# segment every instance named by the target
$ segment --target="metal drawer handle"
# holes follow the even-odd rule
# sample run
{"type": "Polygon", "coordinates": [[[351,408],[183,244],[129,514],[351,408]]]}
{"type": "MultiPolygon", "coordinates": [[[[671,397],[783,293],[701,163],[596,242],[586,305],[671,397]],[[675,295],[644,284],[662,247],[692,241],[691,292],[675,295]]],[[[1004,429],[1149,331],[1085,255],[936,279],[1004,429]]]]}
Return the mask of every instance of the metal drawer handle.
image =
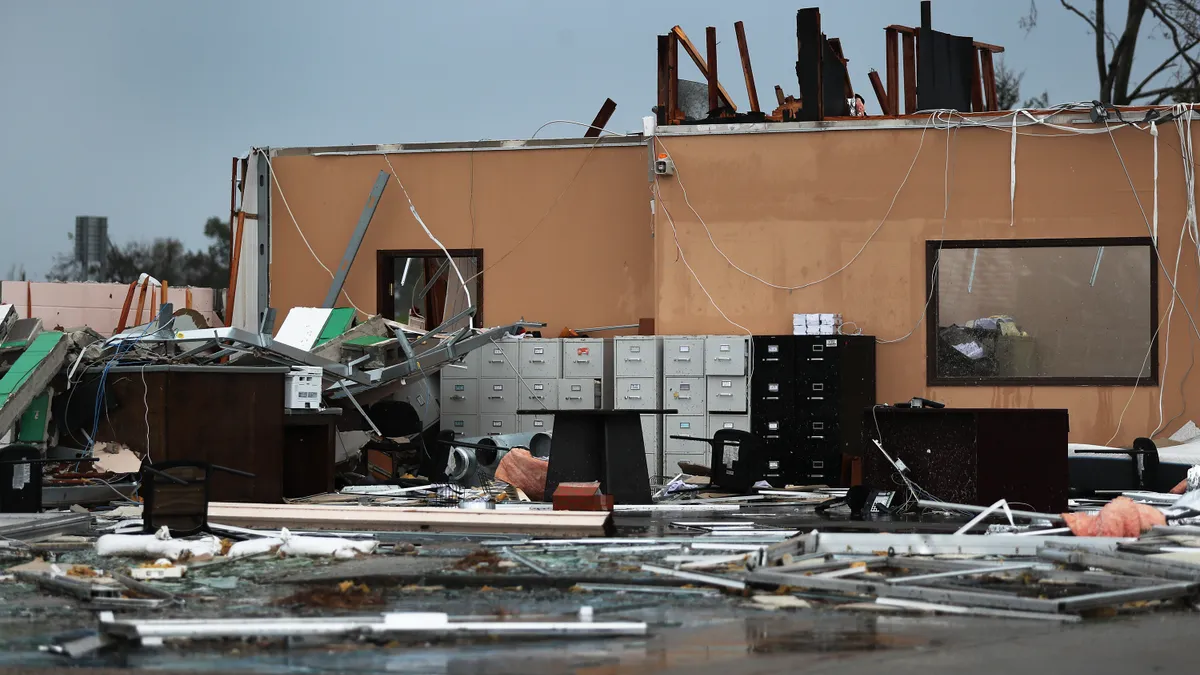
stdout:
{"type": "Polygon", "coordinates": [[[731,361],[731,357],[715,357],[715,360],[722,361],[731,361]]]}
{"type": "Polygon", "coordinates": [[[466,397],[461,395],[453,395],[449,398],[452,400],[466,400],[466,397]]]}
{"type": "Polygon", "coordinates": [[[719,392],[717,395],[720,397],[732,397],[734,393],[730,392],[719,392]]]}
{"type": "Polygon", "coordinates": [[[504,360],[501,360],[489,359],[488,363],[495,364],[499,364],[504,363],[504,360]]]}
{"type": "Polygon", "coordinates": [[[628,357],[624,360],[631,362],[640,362],[644,360],[640,357],[628,357]]]}
{"type": "Polygon", "coordinates": [[[576,396],[568,396],[567,395],[566,400],[574,400],[583,401],[582,397],[576,396]]]}
{"type": "Polygon", "coordinates": [[[639,395],[628,395],[623,398],[627,399],[636,400],[641,400],[642,397],[639,395]]]}
{"type": "Polygon", "coordinates": [[[488,399],[491,400],[503,400],[504,396],[489,396],[488,399]]]}
{"type": "Polygon", "coordinates": [[[531,359],[530,358],[529,363],[542,363],[542,364],[546,363],[546,359],[531,359]]]}
{"type": "Polygon", "coordinates": [[[676,398],[683,400],[690,400],[693,398],[689,395],[676,395],[676,398]]]}
{"type": "Polygon", "coordinates": [[[545,397],[543,396],[530,395],[528,399],[535,400],[544,400],[545,397]]]}
{"type": "Polygon", "coordinates": [[[674,360],[677,361],[690,362],[691,358],[689,357],[675,357],[674,360]]]}

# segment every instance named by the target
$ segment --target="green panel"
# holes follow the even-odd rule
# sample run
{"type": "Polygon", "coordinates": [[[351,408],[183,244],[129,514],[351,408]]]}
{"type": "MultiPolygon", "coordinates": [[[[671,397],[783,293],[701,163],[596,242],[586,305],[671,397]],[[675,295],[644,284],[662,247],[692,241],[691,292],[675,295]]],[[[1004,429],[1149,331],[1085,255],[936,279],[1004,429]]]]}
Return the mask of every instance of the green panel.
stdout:
{"type": "Polygon", "coordinates": [[[25,340],[16,340],[14,341],[0,343],[0,350],[5,350],[20,347],[26,346],[29,342],[25,340]]]}
{"type": "Polygon", "coordinates": [[[313,346],[317,347],[343,334],[350,328],[356,312],[353,308],[336,308],[331,311],[318,338],[313,346]]]}
{"type": "Polygon", "coordinates": [[[343,343],[348,345],[367,346],[390,340],[390,338],[379,336],[363,336],[351,339],[343,343]]]}
{"type": "Polygon", "coordinates": [[[64,337],[64,332],[43,332],[33,342],[18,358],[0,381],[0,407],[7,401],[8,397],[24,383],[36,368],[64,337]]]}
{"type": "Polygon", "coordinates": [[[51,398],[49,392],[44,392],[32,401],[29,407],[20,419],[18,429],[17,442],[24,443],[43,443],[46,439],[46,421],[49,414],[50,400],[51,398]]]}

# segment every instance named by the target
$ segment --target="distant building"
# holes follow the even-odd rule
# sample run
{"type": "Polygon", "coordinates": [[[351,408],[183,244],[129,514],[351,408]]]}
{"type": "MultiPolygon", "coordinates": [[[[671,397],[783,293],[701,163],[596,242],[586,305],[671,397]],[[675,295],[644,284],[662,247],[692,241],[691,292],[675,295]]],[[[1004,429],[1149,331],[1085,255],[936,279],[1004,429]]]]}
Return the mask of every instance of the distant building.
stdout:
{"type": "Polygon", "coordinates": [[[99,216],[77,216],[75,227],[75,259],[80,266],[82,280],[93,281],[98,281],[102,279],[107,270],[107,259],[109,248],[109,241],[107,231],[107,218],[99,216]]]}

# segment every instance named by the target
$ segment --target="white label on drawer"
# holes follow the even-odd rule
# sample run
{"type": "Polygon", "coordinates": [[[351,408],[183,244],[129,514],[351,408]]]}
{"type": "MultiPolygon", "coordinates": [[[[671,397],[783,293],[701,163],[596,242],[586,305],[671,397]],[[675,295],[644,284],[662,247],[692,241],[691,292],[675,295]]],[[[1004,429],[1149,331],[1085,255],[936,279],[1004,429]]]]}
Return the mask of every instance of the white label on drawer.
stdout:
{"type": "Polygon", "coordinates": [[[825,343],[827,347],[837,347],[837,340],[835,339],[827,339],[825,343]]]}
{"type": "Polygon", "coordinates": [[[465,391],[465,385],[461,384],[456,384],[454,390],[457,391],[465,391]]]}
{"type": "Polygon", "coordinates": [[[780,470],[780,462],[775,460],[770,460],[772,461],[768,461],[768,470],[780,470]]]}
{"type": "Polygon", "coordinates": [[[582,390],[582,385],[576,384],[572,384],[570,390],[576,392],[581,392],[582,390]]]}
{"type": "Polygon", "coordinates": [[[779,428],[779,423],[777,422],[769,422],[768,425],[768,429],[772,431],[777,431],[779,428]]]}
{"type": "Polygon", "coordinates": [[[690,346],[688,345],[681,345],[679,348],[680,353],[686,353],[690,352],[690,346]]]}
{"type": "Polygon", "coordinates": [[[534,347],[534,354],[539,355],[540,355],[545,353],[545,349],[542,347],[534,347]]]}
{"type": "Polygon", "coordinates": [[[679,386],[679,390],[682,391],[690,391],[690,383],[680,383],[679,386]]]}
{"type": "Polygon", "coordinates": [[[503,422],[500,420],[493,420],[492,423],[492,427],[495,428],[500,428],[503,426],[503,422]]]}
{"type": "Polygon", "coordinates": [[[719,350],[722,352],[727,352],[731,351],[731,346],[727,344],[723,344],[719,346],[719,350]]]}
{"type": "Polygon", "coordinates": [[[727,429],[734,429],[734,423],[730,422],[724,422],[722,426],[722,428],[727,429]]]}
{"type": "Polygon", "coordinates": [[[494,355],[502,355],[504,354],[504,350],[502,348],[496,347],[493,352],[494,355]]]}
{"type": "Polygon", "coordinates": [[[826,386],[822,383],[814,383],[812,386],[813,391],[823,391],[825,387],[826,386]]]}
{"type": "Polygon", "coordinates": [[[642,348],[638,345],[631,345],[628,350],[632,353],[640,353],[641,349],[642,348]]]}
{"type": "Polygon", "coordinates": [[[538,427],[544,427],[546,423],[542,420],[536,420],[533,422],[533,426],[538,427]]]}
{"type": "Polygon", "coordinates": [[[640,383],[631,383],[629,386],[630,391],[640,391],[640,383]]]}
{"type": "Polygon", "coordinates": [[[534,391],[542,391],[545,389],[545,385],[542,383],[535,383],[533,387],[534,391]]]}
{"type": "Polygon", "coordinates": [[[453,426],[457,428],[461,428],[465,427],[465,421],[461,420],[454,420],[453,422],[453,426]]]}
{"type": "Polygon", "coordinates": [[[780,385],[777,383],[768,383],[768,391],[772,393],[778,393],[780,390],[780,385]]]}
{"type": "Polygon", "coordinates": [[[683,422],[679,423],[679,428],[682,429],[690,429],[690,422],[683,422]]]}
{"type": "Polygon", "coordinates": [[[768,345],[767,351],[771,354],[775,354],[779,353],[779,345],[773,344],[768,345]]]}
{"type": "Polygon", "coordinates": [[[496,391],[503,391],[504,389],[504,385],[500,384],[497,384],[493,385],[493,390],[496,391]]]}
{"type": "Polygon", "coordinates": [[[732,386],[732,381],[730,380],[723,380],[721,383],[721,387],[724,388],[731,388],[732,386]]]}

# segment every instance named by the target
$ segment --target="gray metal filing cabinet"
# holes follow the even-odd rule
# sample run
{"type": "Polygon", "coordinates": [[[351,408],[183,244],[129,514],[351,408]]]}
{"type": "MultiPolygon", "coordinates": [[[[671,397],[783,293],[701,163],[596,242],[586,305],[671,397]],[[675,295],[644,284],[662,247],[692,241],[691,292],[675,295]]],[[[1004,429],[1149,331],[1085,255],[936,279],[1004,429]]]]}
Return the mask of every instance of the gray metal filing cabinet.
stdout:
{"type": "Polygon", "coordinates": [[[705,342],[703,337],[672,336],[663,338],[662,372],[664,377],[701,377],[705,375],[705,342]]]}
{"type": "MultiPolygon", "coordinates": [[[[662,354],[662,339],[655,336],[623,336],[614,338],[612,342],[614,383],[613,409],[654,410],[660,407],[663,396],[661,372],[662,354]]],[[[661,462],[660,415],[643,415],[641,419],[648,472],[651,477],[659,475],[661,462]]]]}
{"type": "Polygon", "coordinates": [[[481,362],[480,374],[482,378],[513,378],[517,375],[516,366],[519,360],[519,343],[515,341],[493,342],[481,348],[481,362]]]}
{"type": "Polygon", "coordinates": [[[710,447],[707,442],[673,439],[671,435],[691,436],[701,438],[707,437],[707,419],[705,415],[665,415],[663,425],[664,463],[663,472],[664,476],[673,476],[679,472],[678,462],[682,460],[707,466],[710,447]]]}

